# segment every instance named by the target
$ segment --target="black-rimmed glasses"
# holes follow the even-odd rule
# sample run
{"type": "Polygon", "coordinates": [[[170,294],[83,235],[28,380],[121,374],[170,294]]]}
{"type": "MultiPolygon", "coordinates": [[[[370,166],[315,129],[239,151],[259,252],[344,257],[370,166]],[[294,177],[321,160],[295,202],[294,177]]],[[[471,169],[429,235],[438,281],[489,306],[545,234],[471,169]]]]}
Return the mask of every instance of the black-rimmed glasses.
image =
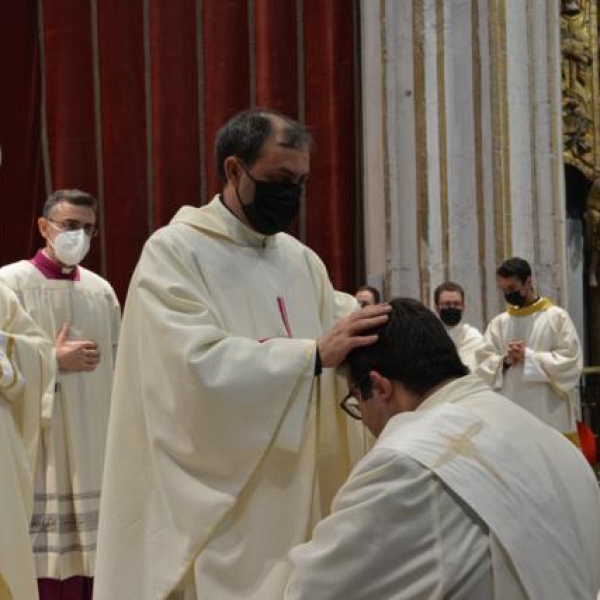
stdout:
{"type": "MultiPolygon", "coordinates": [[[[349,417],[358,420],[362,420],[362,413],[360,407],[360,402],[356,396],[357,391],[359,391],[361,387],[369,378],[369,374],[367,373],[359,379],[355,385],[351,387],[347,394],[340,403],[340,406],[349,417]]],[[[367,401],[366,397],[363,401],[367,401]]]]}

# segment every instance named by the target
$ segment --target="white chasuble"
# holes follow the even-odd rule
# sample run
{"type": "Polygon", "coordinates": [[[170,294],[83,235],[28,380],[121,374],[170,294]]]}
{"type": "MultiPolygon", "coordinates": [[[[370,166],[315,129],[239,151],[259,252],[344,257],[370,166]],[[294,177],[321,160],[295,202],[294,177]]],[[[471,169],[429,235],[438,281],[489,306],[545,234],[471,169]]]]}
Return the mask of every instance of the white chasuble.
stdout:
{"type": "Polygon", "coordinates": [[[17,298],[10,290],[0,284],[0,484],[2,489],[0,507],[0,600],[19,599],[34,599],[38,597],[36,578],[29,534],[29,527],[33,506],[33,462],[37,453],[42,405],[53,394],[55,365],[52,347],[22,308],[17,298]]]}
{"type": "Polygon", "coordinates": [[[482,334],[475,328],[466,323],[462,322],[453,327],[445,326],[447,332],[453,341],[458,351],[461,361],[468,367],[471,372],[474,372],[477,366],[476,352],[484,345],[484,339],[482,334]]]}
{"type": "Polygon", "coordinates": [[[479,361],[477,373],[493,387],[552,427],[566,434],[571,434],[576,431],[575,417],[577,408],[577,389],[583,365],[580,343],[574,326],[567,312],[561,308],[553,305],[545,298],[541,298],[535,303],[521,309],[512,308],[494,318],[489,324],[485,334],[486,345],[476,354],[479,361]],[[523,340],[526,346],[525,361],[503,370],[503,359],[507,352],[508,342],[512,340],[523,340]]]}
{"type": "Polygon", "coordinates": [[[78,281],[49,279],[29,261],[22,261],[0,268],[0,280],[15,291],[22,305],[52,344],[64,324],[69,323],[69,340],[92,340],[98,344],[102,359],[94,372],[61,372],[57,374],[56,391],[42,406],[42,428],[36,467],[34,512],[31,523],[31,535],[38,577],[65,579],[76,575],[93,576],[94,570],[99,503],[112,380],[120,321],[120,308],[116,297],[109,283],[87,269],[78,267],[80,276],[78,281]]]}
{"type": "Polygon", "coordinates": [[[361,431],[337,407],[346,390],[332,370],[326,369],[315,379],[316,340],[338,320],[358,307],[353,297],[333,291],[321,260],[309,249],[287,234],[264,237],[241,224],[217,198],[202,208],[182,207],[170,225],[155,233],[146,244],[131,283],[124,314],[109,430],[104,496],[102,502],[95,593],[96,600],[186,598],[266,600],[280,597],[289,573],[287,550],[308,538],[315,523],[327,512],[332,498],[363,449],[361,431]]]}
{"type": "Polygon", "coordinates": [[[285,600],[411,600],[435,598],[535,600],[558,599],[583,600],[594,597],[600,585],[600,495],[595,477],[579,451],[566,438],[494,392],[477,376],[466,376],[441,387],[413,412],[400,413],[390,419],[371,452],[358,464],[334,500],[332,514],[317,525],[312,541],[291,551],[294,570],[285,594],[285,600]]]}

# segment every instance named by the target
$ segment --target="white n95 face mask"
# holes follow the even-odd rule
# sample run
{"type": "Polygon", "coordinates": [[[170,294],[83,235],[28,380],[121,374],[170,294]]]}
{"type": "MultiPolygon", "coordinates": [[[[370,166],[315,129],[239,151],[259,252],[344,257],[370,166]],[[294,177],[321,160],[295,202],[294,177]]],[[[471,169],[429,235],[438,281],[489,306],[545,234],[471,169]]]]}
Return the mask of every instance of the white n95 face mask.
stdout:
{"type": "Polygon", "coordinates": [[[82,228],[74,231],[63,231],[57,235],[55,239],[51,242],[56,256],[62,263],[68,266],[74,266],[79,264],[85,257],[89,251],[90,245],[90,238],[82,228]]]}

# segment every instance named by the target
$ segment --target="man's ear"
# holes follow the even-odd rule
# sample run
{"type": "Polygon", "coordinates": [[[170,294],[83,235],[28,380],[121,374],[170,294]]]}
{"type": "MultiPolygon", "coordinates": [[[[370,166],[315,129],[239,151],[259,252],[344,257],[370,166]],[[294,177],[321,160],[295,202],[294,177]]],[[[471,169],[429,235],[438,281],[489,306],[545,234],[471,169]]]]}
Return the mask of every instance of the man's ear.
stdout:
{"type": "Polygon", "coordinates": [[[234,156],[228,156],[225,160],[223,165],[224,167],[224,172],[228,183],[232,184],[234,187],[238,184],[241,174],[240,172],[241,170],[237,160],[234,156]]]}
{"type": "Polygon", "coordinates": [[[376,371],[370,371],[369,375],[371,379],[372,391],[373,396],[378,398],[382,401],[387,404],[392,401],[394,389],[393,381],[376,371]]]}
{"type": "Polygon", "coordinates": [[[39,231],[41,236],[46,240],[48,239],[49,235],[48,228],[49,230],[50,224],[48,221],[45,217],[39,217],[37,221],[39,231]]]}

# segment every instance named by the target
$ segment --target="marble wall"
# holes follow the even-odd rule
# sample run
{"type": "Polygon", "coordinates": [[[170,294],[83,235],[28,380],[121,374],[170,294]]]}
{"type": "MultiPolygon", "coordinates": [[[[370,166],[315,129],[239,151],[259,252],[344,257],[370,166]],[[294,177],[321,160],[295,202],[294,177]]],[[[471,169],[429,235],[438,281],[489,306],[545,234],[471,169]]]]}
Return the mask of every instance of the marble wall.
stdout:
{"type": "Polygon", "coordinates": [[[386,296],[409,295],[431,304],[434,287],[448,278],[459,282],[467,292],[467,320],[480,328],[504,307],[495,285],[495,267],[506,258],[518,254],[532,263],[539,291],[566,307],[568,299],[561,118],[559,0],[361,0],[361,43],[364,146],[364,176],[366,267],[368,281],[382,284],[386,296]]]}

